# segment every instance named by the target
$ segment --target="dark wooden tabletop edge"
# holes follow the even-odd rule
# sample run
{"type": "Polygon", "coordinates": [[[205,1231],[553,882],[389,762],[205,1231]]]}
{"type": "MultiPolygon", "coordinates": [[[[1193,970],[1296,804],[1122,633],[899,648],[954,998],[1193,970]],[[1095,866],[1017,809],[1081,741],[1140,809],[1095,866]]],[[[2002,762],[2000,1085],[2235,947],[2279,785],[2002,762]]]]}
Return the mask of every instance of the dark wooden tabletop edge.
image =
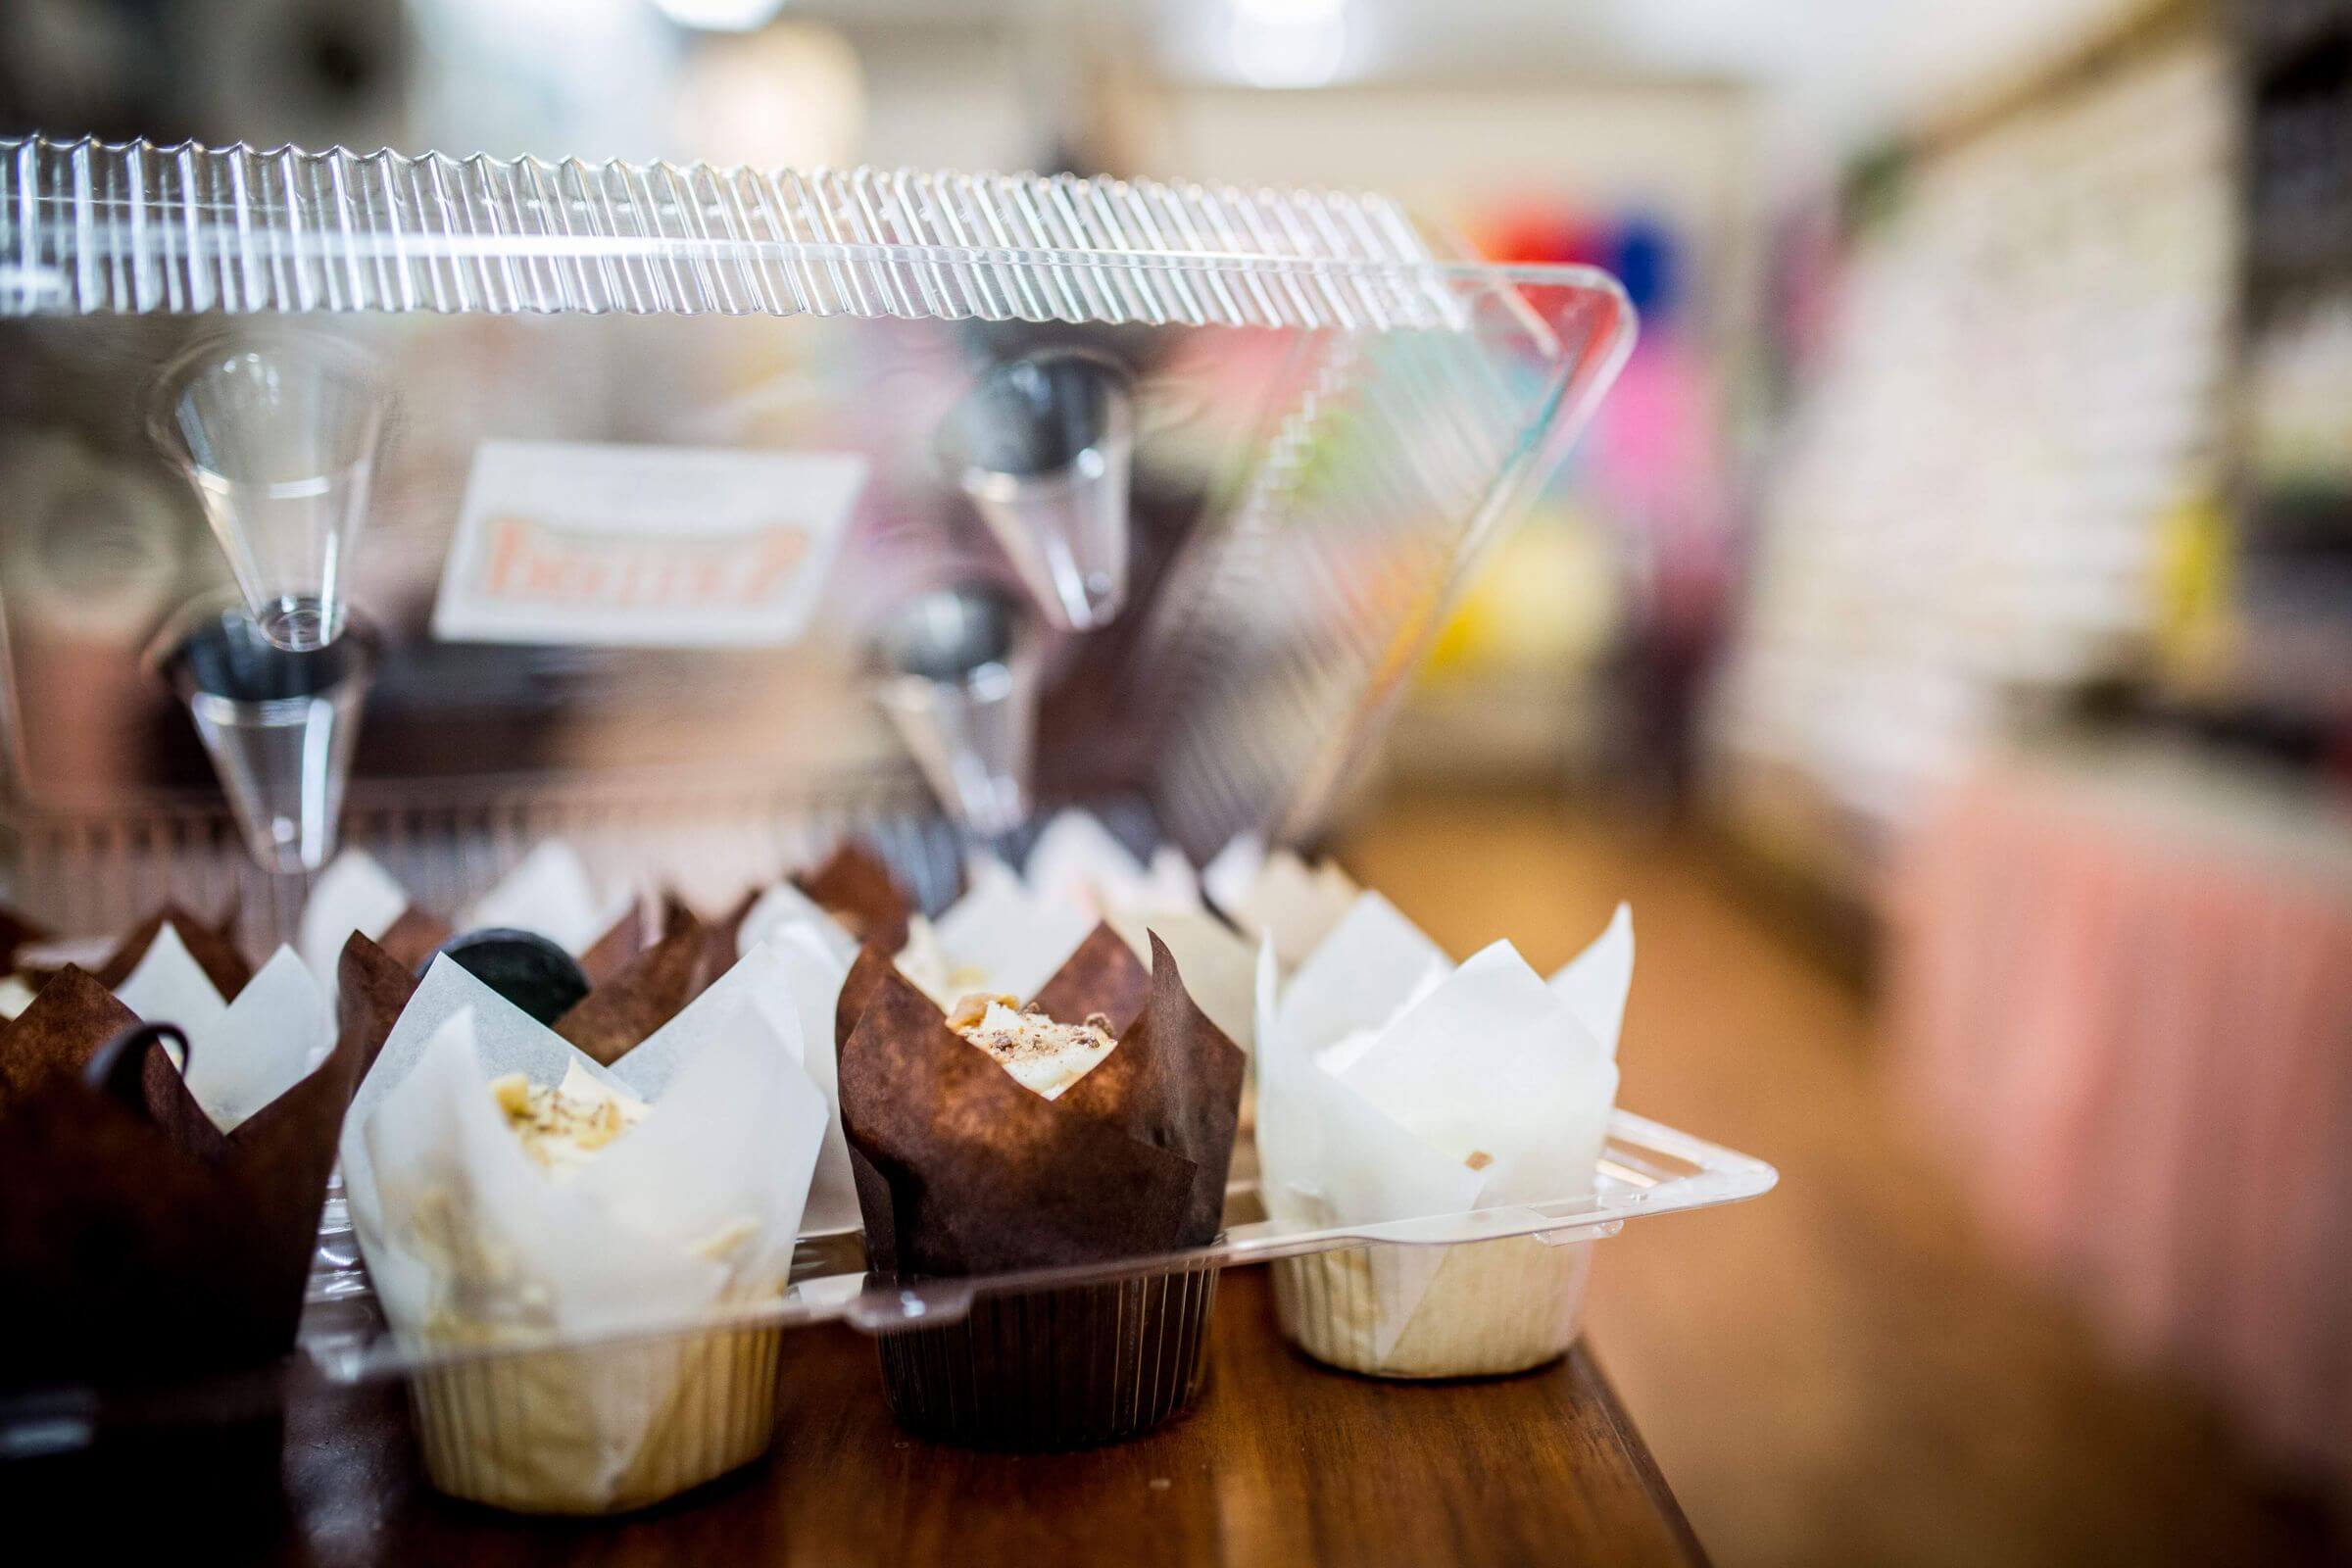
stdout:
{"type": "Polygon", "coordinates": [[[1645,1441],[1642,1440],[1620,1397],[1593,1349],[1589,1336],[1580,1337],[1572,1353],[1582,1362],[1592,1396],[1605,1411],[1610,1426],[1627,1439],[1621,1444],[1631,1468],[1668,1529],[1677,1537],[1692,1563],[1704,1568],[1712,1562],[1645,1441]]]}

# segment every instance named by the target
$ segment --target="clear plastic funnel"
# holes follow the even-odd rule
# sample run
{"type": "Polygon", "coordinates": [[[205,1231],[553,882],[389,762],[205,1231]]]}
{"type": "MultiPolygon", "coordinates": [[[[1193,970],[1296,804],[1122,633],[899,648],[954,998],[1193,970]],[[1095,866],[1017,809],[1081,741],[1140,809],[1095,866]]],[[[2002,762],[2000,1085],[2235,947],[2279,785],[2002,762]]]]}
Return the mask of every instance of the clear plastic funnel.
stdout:
{"type": "Polygon", "coordinates": [[[942,456],[994,533],[1049,623],[1063,629],[1088,630],[1105,625],[1121,612],[1127,592],[1130,518],[1128,502],[1134,422],[1131,381],[1121,366],[1095,353],[1050,349],[1002,364],[990,370],[951,415],[942,433],[942,456]]]}
{"type": "Polygon", "coordinates": [[[1018,826],[1028,815],[1032,748],[1039,684],[1039,662],[1034,637],[1021,607],[1007,595],[985,589],[948,589],[923,595],[903,606],[878,631],[873,649],[875,694],[946,809],[974,833],[993,838],[1018,826]]]}
{"type": "Polygon", "coordinates": [[[363,631],[311,651],[288,651],[269,642],[240,609],[197,619],[193,630],[164,657],[162,670],[189,710],[252,855],[264,868],[280,873],[318,869],[332,856],[361,713],[375,662],[374,639],[363,631]]]}
{"type": "Polygon", "coordinates": [[[340,339],[318,333],[274,332],[263,337],[203,339],[167,367],[154,394],[150,424],[156,439],[192,481],[255,623],[269,643],[290,652],[321,648],[335,639],[344,624],[343,580],[363,518],[392,397],[372,357],[340,339]]]}

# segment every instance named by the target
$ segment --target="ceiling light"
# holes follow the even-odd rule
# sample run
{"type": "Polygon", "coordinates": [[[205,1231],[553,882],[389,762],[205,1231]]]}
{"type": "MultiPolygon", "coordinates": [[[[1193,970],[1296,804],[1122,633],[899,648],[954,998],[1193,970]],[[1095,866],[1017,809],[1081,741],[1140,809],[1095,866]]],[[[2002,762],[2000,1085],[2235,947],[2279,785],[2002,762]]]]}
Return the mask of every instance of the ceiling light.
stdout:
{"type": "Polygon", "coordinates": [[[1341,21],[1347,9],[1348,0],[1231,0],[1231,8],[1236,18],[1243,22],[1263,26],[1293,26],[1341,21]]]}
{"type": "Polygon", "coordinates": [[[1347,62],[1348,35],[1347,0],[1232,0],[1232,16],[1226,43],[1230,66],[1241,78],[1262,88],[1298,88],[1322,86],[1338,78],[1347,62]]]}
{"type": "Polygon", "coordinates": [[[702,30],[747,31],[759,28],[773,19],[782,8],[786,0],[652,0],[657,9],[679,25],[702,30]]]}

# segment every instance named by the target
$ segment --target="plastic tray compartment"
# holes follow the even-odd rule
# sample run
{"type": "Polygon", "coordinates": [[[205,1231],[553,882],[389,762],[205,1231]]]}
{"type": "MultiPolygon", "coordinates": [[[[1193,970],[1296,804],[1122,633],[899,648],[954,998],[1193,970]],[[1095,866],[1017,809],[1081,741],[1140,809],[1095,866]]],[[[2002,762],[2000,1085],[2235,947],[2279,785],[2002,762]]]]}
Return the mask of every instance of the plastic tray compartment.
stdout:
{"type": "MultiPolygon", "coordinates": [[[[1268,1220],[1247,1176],[1229,1189],[1226,1229],[1210,1248],[1093,1265],[961,1279],[887,1280],[867,1275],[856,1232],[803,1236],[785,1298],[712,1322],[651,1326],[607,1340],[520,1341],[458,1350],[405,1340],[385,1327],[347,1232],[330,1204],[300,1339],[303,1354],[336,1383],[407,1376],[413,1393],[462,1387],[474,1391],[483,1428],[498,1430],[502,1411],[490,1393],[526,1388],[529,1373],[500,1371],[559,1358],[607,1362],[711,1355],[710,1345],[760,1345],[777,1330],[840,1320],[877,1337],[885,1390],[900,1420],[916,1433],[959,1443],[1017,1447],[1075,1446],[1126,1438],[1182,1409],[1204,1386],[1207,1322],[1219,1270],[1260,1262],[1319,1265],[1374,1248],[1434,1256],[1446,1250],[1539,1246],[1564,1258],[1576,1284],[1569,1316],[1580,1304],[1592,1241],[1614,1235],[1629,1220],[1740,1201],[1770,1191],[1778,1175],[1768,1164],[1622,1110],[1614,1114],[1593,1192],[1550,1202],[1367,1225],[1316,1227],[1268,1220]]],[[[530,1415],[519,1396],[505,1404],[505,1420],[520,1426],[530,1415]]],[[[1574,1321],[1541,1360],[1558,1355],[1574,1340],[1574,1321]]],[[[507,1441],[477,1430],[467,1435],[477,1445],[507,1441]]]]}

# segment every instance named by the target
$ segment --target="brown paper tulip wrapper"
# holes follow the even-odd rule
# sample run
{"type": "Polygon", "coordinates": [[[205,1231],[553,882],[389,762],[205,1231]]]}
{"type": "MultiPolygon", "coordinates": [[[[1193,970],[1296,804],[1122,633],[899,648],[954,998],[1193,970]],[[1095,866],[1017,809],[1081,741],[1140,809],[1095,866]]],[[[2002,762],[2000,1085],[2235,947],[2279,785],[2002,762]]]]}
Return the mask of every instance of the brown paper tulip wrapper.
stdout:
{"type": "MultiPolygon", "coordinates": [[[[697,997],[732,963],[731,937],[673,902],[662,907],[660,939],[647,944],[635,932],[636,914],[615,925],[580,962],[591,983],[590,992],[553,1022],[556,1033],[606,1066],[660,1028],[697,997]]],[[[345,946],[345,976],[351,952],[360,951],[411,976],[412,985],[451,934],[446,923],[411,907],[374,943],[355,932],[345,946]]]]}
{"type": "Polygon", "coordinates": [[[173,926],[190,956],[223,1000],[233,999],[253,976],[253,968],[238,949],[233,934],[237,911],[232,907],[219,919],[209,924],[175,905],[166,905],[127,931],[93,975],[99,983],[113,990],[130,977],[166,924],[173,926]]]}
{"type": "MultiPolygon", "coordinates": [[[[392,1017],[346,1005],[331,1054],[302,1080],[223,1135],[195,1102],[160,1042],[97,976],[69,966],[0,1035],[0,1391],[62,1386],[126,1390],[187,1384],[280,1357],[294,1341],[343,1110],[392,1017]],[[112,1071],[92,1074],[111,1043],[128,1035],[112,1071]]],[[[192,952],[230,996],[243,986],[233,969],[215,969],[188,921],[180,929],[192,952]]]]}
{"type": "Polygon", "coordinates": [[[913,906],[883,860],[861,845],[844,841],[813,869],[792,877],[800,891],[834,917],[860,943],[894,955],[906,946],[913,906]]]}
{"type": "MultiPolygon", "coordinates": [[[[166,923],[175,926],[189,954],[223,998],[233,997],[251,977],[252,969],[236,947],[234,931],[239,913],[233,904],[216,920],[207,921],[174,904],[165,904],[131,926],[114,943],[93,974],[111,990],[128,978],[166,923]]],[[[16,911],[0,906],[0,974],[16,973],[35,992],[60,971],[56,967],[19,964],[20,951],[47,942],[53,933],[16,911]]]]}
{"type": "MultiPolygon", "coordinates": [[[[840,1093],[871,1269],[886,1277],[963,1276],[1111,1261],[1207,1246],[1219,1228],[1244,1069],[1243,1054],[1194,1004],[1164,945],[1154,939],[1149,976],[1121,937],[1100,925],[1032,1002],[1056,1020],[1104,1015],[1118,1043],[1099,1064],[1053,1102],[1029,1090],[947,1025],[944,1014],[872,948],[863,953],[842,990],[840,1093]]],[[[1201,1382],[1215,1269],[1195,1264],[1091,1284],[979,1294],[962,1322],[886,1335],[879,1341],[888,1396],[901,1423],[927,1436],[979,1446],[1060,1447],[1113,1441],[1149,1428],[1188,1403],[1201,1382]]]]}
{"type": "MultiPolygon", "coordinates": [[[[896,954],[905,946],[913,906],[883,860],[861,846],[844,842],[812,870],[792,875],[791,883],[833,917],[862,945],[874,945],[887,954],[896,954]]],[[[738,960],[740,928],[760,900],[761,888],[748,889],[729,909],[713,920],[705,921],[676,894],[665,895],[661,904],[661,931],[664,941],[691,927],[703,932],[706,946],[704,985],[721,975],[738,960]]]]}
{"type": "MultiPolygon", "coordinates": [[[[70,973],[94,984],[114,1009],[131,1028],[141,1021],[110,994],[130,977],[167,924],[173,927],[194,962],[224,1001],[237,997],[254,973],[229,934],[236,918],[233,908],[217,922],[208,923],[176,905],[166,904],[132,925],[115,943],[93,972],[71,966],[37,972],[36,997],[70,973]]],[[[0,1048],[0,1116],[58,1073],[80,1074],[103,1046],[122,1030],[99,1030],[91,1039],[76,1035],[64,1045],[49,1042],[48,1035],[29,1031],[23,1039],[44,1041],[40,1047],[0,1048]]],[[[159,1094],[157,1115],[192,1114],[201,1131],[192,1126],[185,1132],[190,1147],[204,1151],[221,1136],[180,1085],[178,1094],[159,1094]]],[[[34,931],[23,940],[43,941],[45,934],[34,931]]],[[[16,1022],[24,1023],[33,1012],[30,1004],[16,1022]]],[[[13,1038],[10,1031],[0,1029],[0,1043],[13,1038]]]]}
{"type": "Polygon", "coordinates": [[[591,970],[592,990],[552,1024],[556,1033],[605,1066],[609,1065],[670,1020],[733,964],[731,947],[714,939],[713,928],[681,909],[664,918],[665,935],[603,977],[591,970]]]}
{"type": "MultiPolygon", "coordinates": [[[[844,841],[813,869],[792,874],[790,883],[832,917],[862,946],[878,948],[884,955],[895,955],[906,946],[914,905],[882,859],[861,845],[844,841]]],[[[743,923],[760,900],[760,888],[748,890],[727,913],[710,926],[730,965],[736,956],[736,941],[743,923]]],[[[682,904],[672,899],[667,906],[667,929],[692,916],[682,904]]]]}

